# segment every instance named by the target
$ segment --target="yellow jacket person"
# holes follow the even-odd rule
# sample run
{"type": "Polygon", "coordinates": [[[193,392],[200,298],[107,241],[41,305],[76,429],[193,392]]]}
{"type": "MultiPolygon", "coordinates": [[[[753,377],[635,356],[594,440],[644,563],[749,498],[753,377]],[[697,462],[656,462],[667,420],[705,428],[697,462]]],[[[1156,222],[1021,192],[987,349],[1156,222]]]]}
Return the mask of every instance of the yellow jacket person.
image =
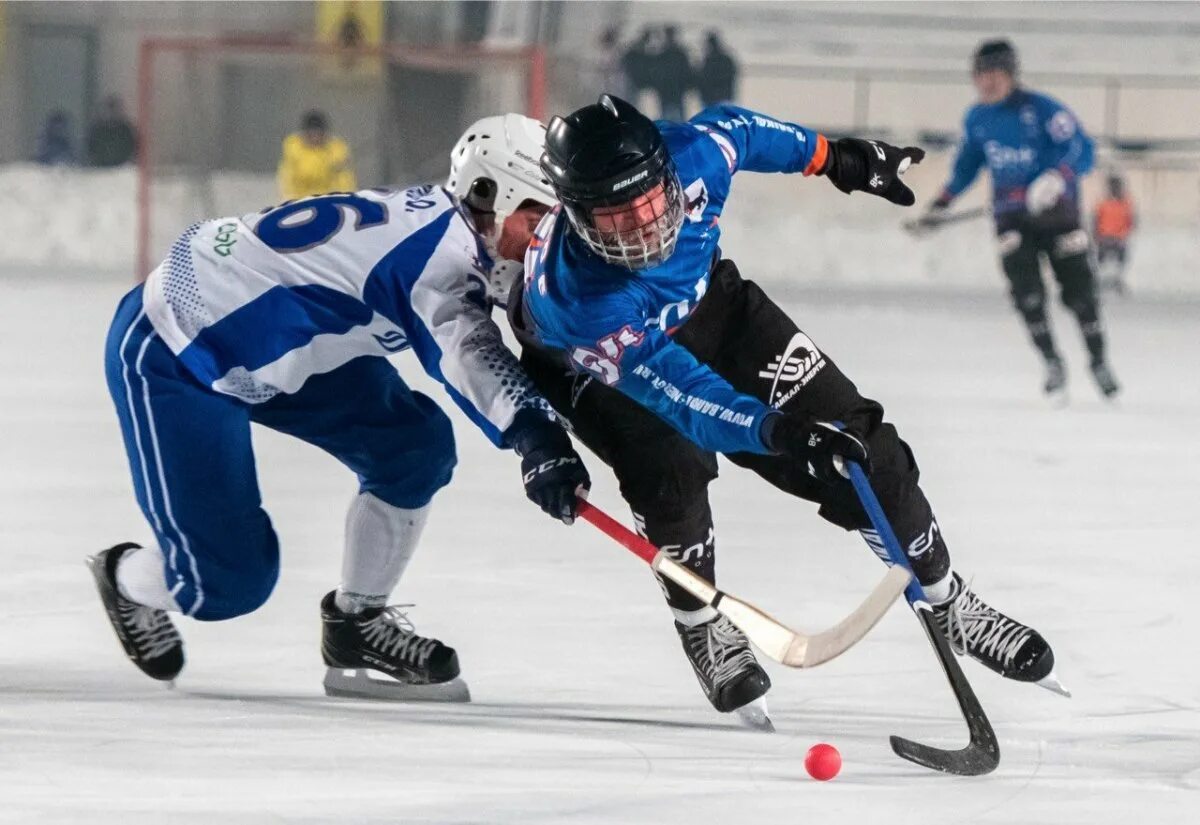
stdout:
{"type": "Polygon", "coordinates": [[[329,133],[328,117],[322,112],[314,110],[305,114],[299,132],[290,134],[284,139],[278,173],[280,191],[283,198],[289,200],[334,191],[355,191],[356,181],[348,146],[344,140],[329,133]]]}

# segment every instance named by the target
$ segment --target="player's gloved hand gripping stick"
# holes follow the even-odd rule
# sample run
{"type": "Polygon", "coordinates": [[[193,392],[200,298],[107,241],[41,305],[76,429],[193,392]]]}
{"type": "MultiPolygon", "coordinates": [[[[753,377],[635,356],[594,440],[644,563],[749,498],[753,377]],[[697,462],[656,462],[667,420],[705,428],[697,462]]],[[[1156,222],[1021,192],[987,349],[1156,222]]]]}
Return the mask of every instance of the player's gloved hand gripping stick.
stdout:
{"type": "Polygon", "coordinates": [[[580,499],[578,509],[579,515],[649,564],[654,571],[718,611],[745,633],[750,642],[775,661],[790,667],[801,668],[813,667],[833,659],[854,645],[878,622],[908,585],[912,574],[902,566],[892,567],[866,600],[837,625],[819,633],[810,635],[790,628],[753,605],[723,592],[587,501],[580,499]]]}
{"type": "MultiPolygon", "coordinates": [[[[939,749],[896,736],[889,737],[893,751],[900,757],[935,770],[966,776],[982,775],[993,771],[999,763],[1000,755],[997,739],[986,715],[935,620],[933,611],[918,580],[913,576],[905,591],[906,600],[921,623],[946,675],[969,730],[970,742],[960,750],[939,749]]],[[[862,468],[854,461],[846,461],[844,466],[857,495],[886,548],[894,567],[911,570],[906,556],[862,468]]]]}

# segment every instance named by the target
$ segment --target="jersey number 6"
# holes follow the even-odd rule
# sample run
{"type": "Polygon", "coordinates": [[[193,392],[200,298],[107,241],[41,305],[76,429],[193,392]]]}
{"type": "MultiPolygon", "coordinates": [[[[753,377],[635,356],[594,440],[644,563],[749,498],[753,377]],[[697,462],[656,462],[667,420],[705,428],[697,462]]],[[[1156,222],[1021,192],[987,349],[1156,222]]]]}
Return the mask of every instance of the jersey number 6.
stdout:
{"type": "Polygon", "coordinates": [[[277,252],[284,253],[301,252],[326,243],[342,228],[347,212],[353,213],[355,231],[386,223],[388,219],[388,208],[383,204],[351,194],[331,194],[287,203],[272,209],[264,215],[255,228],[255,233],[264,243],[277,252]]]}

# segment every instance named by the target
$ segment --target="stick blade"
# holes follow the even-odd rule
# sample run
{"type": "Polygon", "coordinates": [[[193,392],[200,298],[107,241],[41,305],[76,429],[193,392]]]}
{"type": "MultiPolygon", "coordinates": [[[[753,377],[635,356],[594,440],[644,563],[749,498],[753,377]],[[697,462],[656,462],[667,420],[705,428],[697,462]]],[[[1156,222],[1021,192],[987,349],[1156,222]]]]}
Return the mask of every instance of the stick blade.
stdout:
{"type": "Polygon", "coordinates": [[[997,738],[983,708],[940,630],[928,605],[922,602],[913,605],[914,611],[921,623],[941,665],[969,732],[969,744],[960,750],[940,749],[896,736],[889,737],[893,751],[902,758],[931,769],[956,775],[977,776],[992,772],[999,764],[1000,752],[997,738]]]}
{"type": "Polygon", "coordinates": [[[781,663],[794,667],[813,667],[827,662],[843,653],[863,638],[883,617],[904,592],[912,578],[908,570],[894,565],[866,599],[850,614],[835,626],[809,637],[799,658],[786,659],[781,663]]]}
{"type": "Polygon", "coordinates": [[[972,742],[962,749],[952,751],[932,747],[897,736],[890,736],[890,743],[894,753],[904,759],[933,770],[960,776],[979,776],[988,774],[998,766],[1000,758],[998,745],[994,739],[978,743],[972,742]]]}

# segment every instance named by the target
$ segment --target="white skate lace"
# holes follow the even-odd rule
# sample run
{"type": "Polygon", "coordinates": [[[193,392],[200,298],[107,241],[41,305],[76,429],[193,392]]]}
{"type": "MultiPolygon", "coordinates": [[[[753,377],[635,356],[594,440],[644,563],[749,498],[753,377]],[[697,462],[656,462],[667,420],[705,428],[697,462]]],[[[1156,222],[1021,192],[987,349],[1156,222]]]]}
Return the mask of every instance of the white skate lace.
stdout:
{"type": "Polygon", "coordinates": [[[696,653],[697,664],[708,675],[716,688],[756,663],[742,633],[724,616],[688,631],[690,646],[696,653]]]}
{"type": "Polygon", "coordinates": [[[424,638],[415,633],[415,627],[402,608],[409,608],[415,606],[410,604],[387,606],[376,616],[361,625],[361,630],[364,640],[381,652],[389,656],[403,659],[419,667],[424,667],[429,657],[439,644],[438,640],[424,638]]]}
{"type": "Polygon", "coordinates": [[[165,611],[131,602],[126,602],[117,606],[124,625],[133,643],[145,659],[154,659],[167,653],[179,643],[179,636],[168,615],[165,611]]]}
{"type": "Polygon", "coordinates": [[[1012,665],[1016,653],[1032,634],[1031,629],[1010,619],[980,600],[970,589],[971,583],[967,583],[946,610],[943,626],[951,646],[958,652],[987,657],[1007,667],[1012,665]]]}

